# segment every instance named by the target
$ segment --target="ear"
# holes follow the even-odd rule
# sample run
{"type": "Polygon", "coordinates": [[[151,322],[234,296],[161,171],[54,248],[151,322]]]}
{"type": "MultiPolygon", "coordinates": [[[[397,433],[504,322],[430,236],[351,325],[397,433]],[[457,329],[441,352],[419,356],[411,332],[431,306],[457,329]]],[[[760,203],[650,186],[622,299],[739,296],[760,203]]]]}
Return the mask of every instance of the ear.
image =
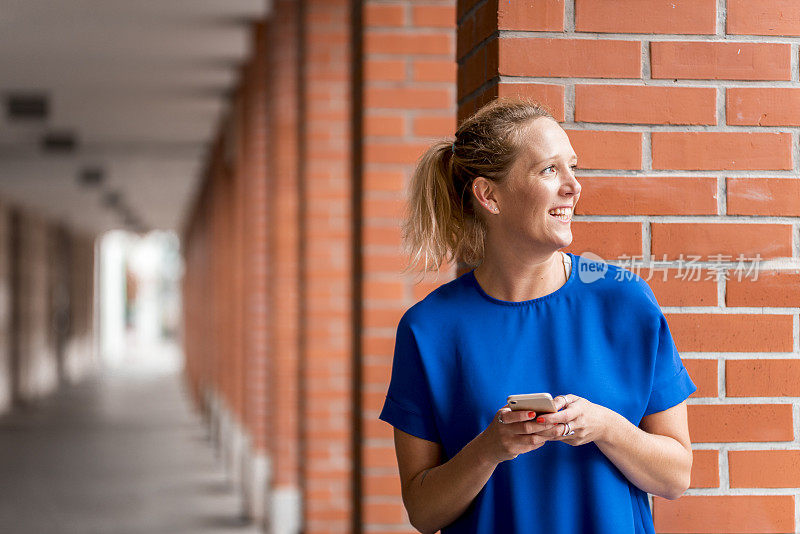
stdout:
{"type": "Polygon", "coordinates": [[[480,176],[474,179],[472,183],[472,189],[471,194],[478,200],[479,204],[483,205],[496,203],[497,199],[495,195],[495,184],[490,180],[484,177],[480,176]]]}

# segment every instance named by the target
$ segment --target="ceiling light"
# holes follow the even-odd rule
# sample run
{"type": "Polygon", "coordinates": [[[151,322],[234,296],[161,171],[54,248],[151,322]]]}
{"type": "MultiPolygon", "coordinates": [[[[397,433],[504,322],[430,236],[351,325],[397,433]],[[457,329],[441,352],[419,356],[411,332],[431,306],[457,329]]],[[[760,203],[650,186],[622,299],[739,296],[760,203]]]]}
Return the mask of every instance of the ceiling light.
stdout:
{"type": "Polygon", "coordinates": [[[6,96],[6,111],[7,117],[10,121],[23,120],[42,120],[46,119],[49,113],[49,102],[47,98],[44,94],[27,93],[13,93],[6,96]]]}

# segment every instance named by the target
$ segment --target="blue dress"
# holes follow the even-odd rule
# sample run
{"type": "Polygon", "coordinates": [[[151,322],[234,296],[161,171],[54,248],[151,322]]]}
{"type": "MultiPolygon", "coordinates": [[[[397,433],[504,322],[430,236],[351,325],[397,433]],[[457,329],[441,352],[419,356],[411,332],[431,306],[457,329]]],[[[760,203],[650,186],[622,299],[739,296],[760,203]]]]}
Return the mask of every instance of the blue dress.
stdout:
{"type": "MultiPolygon", "coordinates": [[[[404,432],[443,445],[443,461],[447,461],[487,427],[510,394],[548,392],[554,396],[572,393],[617,412],[638,427],[642,417],[678,405],[696,390],[678,354],[664,316],[647,282],[630,271],[570,253],[573,271],[565,284],[552,293],[529,301],[511,302],[495,299],[483,291],[471,271],[443,285],[406,311],[398,325],[391,380],[380,418],[404,432]]],[[[551,440],[538,449],[501,463],[464,513],[450,525],[442,529],[443,534],[480,533],[596,533],[601,534],[654,533],[653,523],[646,492],[633,485],[593,443],[576,446],[551,440]]]]}

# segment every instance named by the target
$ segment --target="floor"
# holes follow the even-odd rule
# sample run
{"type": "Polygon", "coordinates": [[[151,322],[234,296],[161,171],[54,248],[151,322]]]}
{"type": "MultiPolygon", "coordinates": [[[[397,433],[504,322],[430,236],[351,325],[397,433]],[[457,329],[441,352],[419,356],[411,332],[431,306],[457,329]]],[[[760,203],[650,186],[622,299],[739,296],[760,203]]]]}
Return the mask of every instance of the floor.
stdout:
{"type": "Polygon", "coordinates": [[[68,386],[49,398],[0,418],[0,532],[17,534],[102,533],[129,534],[137,533],[254,534],[260,531],[241,518],[239,501],[224,474],[209,437],[199,417],[192,412],[181,385],[180,372],[174,365],[137,367],[133,365],[104,372],[77,385],[68,386]]]}

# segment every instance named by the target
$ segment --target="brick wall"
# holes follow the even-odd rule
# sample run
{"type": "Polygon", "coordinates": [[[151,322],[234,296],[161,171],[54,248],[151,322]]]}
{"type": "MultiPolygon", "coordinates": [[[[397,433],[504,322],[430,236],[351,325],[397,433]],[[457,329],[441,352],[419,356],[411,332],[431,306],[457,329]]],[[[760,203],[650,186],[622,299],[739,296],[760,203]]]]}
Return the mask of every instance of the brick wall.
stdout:
{"type": "MultiPolygon", "coordinates": [[[[583,194],[575,216],[573,253],[591,252],[632,270],[631,258],[657,260],[662,270],[637,269],[658,297],[687,368],[699,389],[690,400],[689,419],[695,454],[691,489],[678,501],[653,500],[659,531],[797,531],[797,476],[800,331],[800,273],[779,267],[781,260],[800,260],[800,186],[798,180],[798,8],[791,2],[608,0],[544,0],[540,2],[369,0],[355,13],[347,2],[277,0],[269,20],[256,28],[253,54],[208,161],[206,182],[186,233],[186,374],[197,403],[209,410],[208,399],[220,399],[230,414],[215,423],[222,434],[233,432],[227,420],[236,421],[251,453],[268,458],[263,497],[253,492],[245,500],[262,502],[267,523],[290,532],[411,531],[401,500],[391,428],[377,419],[388,383],[397,321],[407,308],[455,274],[455,265],[445,266],[438,281],[427,278],[420,284],[397,274],[404,265],[399,227],[406,187],[415,162],[432,139],[451,136],[457,120],[497,95],[524,94],[545,102],[564,125],[580,157],[583,194]],[[735,279],[737,255],[761,257],[757,279],[735,279]]],[[[244,477],[253,466],[241,463],[244,477]]]]}
{"type": "Polygon", "coordinates": [[[676,344],[698,389],[689,401],[689,424],[695,452],[691,489],[677,502],[654,498],[656,529],[663,532],[791,532],[800,528],[797,500],[799,445],[797,383],[800,376],[799,274],[778,264],[800,259],[800,182],[798,178],[798,47],[800,3],[766,1],[547,0],[540,2],[458,2],[459,115],[463,117],[496,95],[519,94],[533,96],[549,105],[568,133],[578,155],[583,192],[573,224],[574,243],[567,249],[577,254],[588,251],[633,270],[632,257],[648,264],[636,272],[649,282],[665,312],[676,344]],[[758,269],[758,275],[739,278],[735,269],[741,253],[744,265],[758,269]],[[650,270],[651,260],[664,270],[650,270]]]}

